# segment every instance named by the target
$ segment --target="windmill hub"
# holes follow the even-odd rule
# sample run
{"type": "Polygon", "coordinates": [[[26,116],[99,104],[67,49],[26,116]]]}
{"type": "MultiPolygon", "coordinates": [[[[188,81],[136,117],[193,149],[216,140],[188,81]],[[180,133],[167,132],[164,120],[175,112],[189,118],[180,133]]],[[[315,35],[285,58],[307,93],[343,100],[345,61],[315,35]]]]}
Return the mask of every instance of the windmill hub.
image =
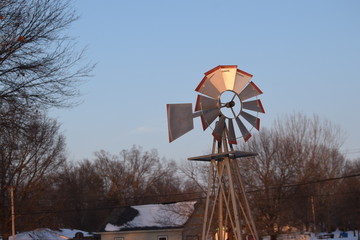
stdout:
{"type": "Polygon", "coordinates": [[[233,101],[231,101],[227,103],[224,105],[228,108],[231,108],[235,106],[235,102],[233,101]]]}
{"type": "Polygon", "coordinates": [[[228,90],[226,91],[224,91],[220,96],[219,103],[220,101],[220,110],[223,115],[228,119],[234,119],[240,114],[241,110],[241,101],[237,94],[235,92],[228,90]]]}

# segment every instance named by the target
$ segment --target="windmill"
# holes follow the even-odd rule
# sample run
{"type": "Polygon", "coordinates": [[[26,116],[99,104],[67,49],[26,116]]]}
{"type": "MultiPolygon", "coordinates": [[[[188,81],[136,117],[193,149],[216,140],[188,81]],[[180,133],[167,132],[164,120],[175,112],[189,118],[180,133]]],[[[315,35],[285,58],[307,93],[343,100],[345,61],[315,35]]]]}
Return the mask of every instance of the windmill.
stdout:
{"type": "Polygon", "coordinates": [[[213,137],[212,154],[188,158],[193,161],[206,161],[210,163],[208,185],[203,222],[202,239],[215,239],[220,240],[231,239],[242,240],[247,236],[257,240],[258,237],[241,176],[239,166],[235,160],[244,157],[252,157],[258,154],[251,152],[235,151],[233,147],[241,138],[246,142],[251,136],[251,129],[260,129],[259,113],[265,113],[261,101],[256,97],[263,93],[251,80],[252,75],[239,69],[234,65],[220,65],[207,72],[195,90],[198,94],[194,110],[191,103],[173,104],[167,104],[169,142],[172,142],[194,128],[193,119],[199,116],[204,131],[211,127],[213,137]]]}

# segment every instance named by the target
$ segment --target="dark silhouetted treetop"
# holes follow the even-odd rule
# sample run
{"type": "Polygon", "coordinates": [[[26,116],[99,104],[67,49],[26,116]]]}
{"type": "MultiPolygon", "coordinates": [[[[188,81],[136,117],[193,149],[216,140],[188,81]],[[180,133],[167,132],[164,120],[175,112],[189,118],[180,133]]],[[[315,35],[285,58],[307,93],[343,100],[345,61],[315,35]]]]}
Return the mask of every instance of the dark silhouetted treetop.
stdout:
{"type": "Polygon", "coordinates": [[[28,107],[36,105],[42,108],[57,107],[67,107],[75,105],[74,97],[79,96],[78,86],[84,78],[88,76],[94,66],[82,63],[84,50],[75,52],[75,41],[64,34],[65,30],[78,18],[71,6],[69,0],[4,0],[0,4],[0,102],[9,103],[28,107]]]}

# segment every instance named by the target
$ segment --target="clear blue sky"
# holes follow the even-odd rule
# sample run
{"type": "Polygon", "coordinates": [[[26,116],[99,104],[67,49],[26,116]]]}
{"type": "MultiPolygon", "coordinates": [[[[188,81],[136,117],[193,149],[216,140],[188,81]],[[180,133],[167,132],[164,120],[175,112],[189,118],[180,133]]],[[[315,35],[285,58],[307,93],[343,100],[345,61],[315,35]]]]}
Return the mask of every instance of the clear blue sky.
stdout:
{"type": "Polygon", "coordinates": [[[262,126],[270,128],[275,119],[285,114],[303,113],[311,117],[314,113],[340,126],[347,136],[343,148],[349,158],[360,157],[360,13],[360,1],[356,0],[249,1],[231,0],[160,0],[125,1],[119,0],[76,0],[73,4],[81,18],[69,30],[69,35],[77,38],[79,46],[87,46],[87,59],[98,64],[88,82],[81,86],[83,104],[71,109],[51,111],[53,116],[58,117],[67,140],[69,159],[76,160],[93,157],[93,152],[103,149],[117,155],[122,149],[129,149],[133,144],[142,146],[146,150],[156,148],[161,156],[179,161],[190,157],[209,153],[212,141],[211,132],[202,132],[200,119],[195,119],[195,130],[168,144],[166,110],[166,103],[195,103],[196,94],[194,90],[201,80],[205,72],[218,65],[237,65],[241,69],[254,75],[253,80],[264,93],[261,98],[267,114],[261,116],[262,126]]]}

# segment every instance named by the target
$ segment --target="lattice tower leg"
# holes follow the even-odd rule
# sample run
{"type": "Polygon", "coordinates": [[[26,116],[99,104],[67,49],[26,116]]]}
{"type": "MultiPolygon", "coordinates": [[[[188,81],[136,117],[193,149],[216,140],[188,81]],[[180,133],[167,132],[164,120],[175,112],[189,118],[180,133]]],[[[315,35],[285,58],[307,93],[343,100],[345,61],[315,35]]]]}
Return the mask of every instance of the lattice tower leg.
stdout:
{"type": "MultiPolygon", "coordinates": [[[[245,228],[248,232],[246,234],[251,235],[256,240],[258,240],[258,237],[253,219],[242,181],[239,167],[235,159],[231,159],[228,157],[224,157],[221,161],[212,159],[210,162],[210,169],[209,173],[207,194],[206,199],[204,217],[202,235],[202,240],[207,240],[211,239],[218,240],[244,240],[243,231],[245,228]]],[[[219,143],[214,140],[212,154],[219,153],[225,153],[229,151],[229,147],[233,150],[231,145],[229,145],[225,140],[219,143]]]]}

